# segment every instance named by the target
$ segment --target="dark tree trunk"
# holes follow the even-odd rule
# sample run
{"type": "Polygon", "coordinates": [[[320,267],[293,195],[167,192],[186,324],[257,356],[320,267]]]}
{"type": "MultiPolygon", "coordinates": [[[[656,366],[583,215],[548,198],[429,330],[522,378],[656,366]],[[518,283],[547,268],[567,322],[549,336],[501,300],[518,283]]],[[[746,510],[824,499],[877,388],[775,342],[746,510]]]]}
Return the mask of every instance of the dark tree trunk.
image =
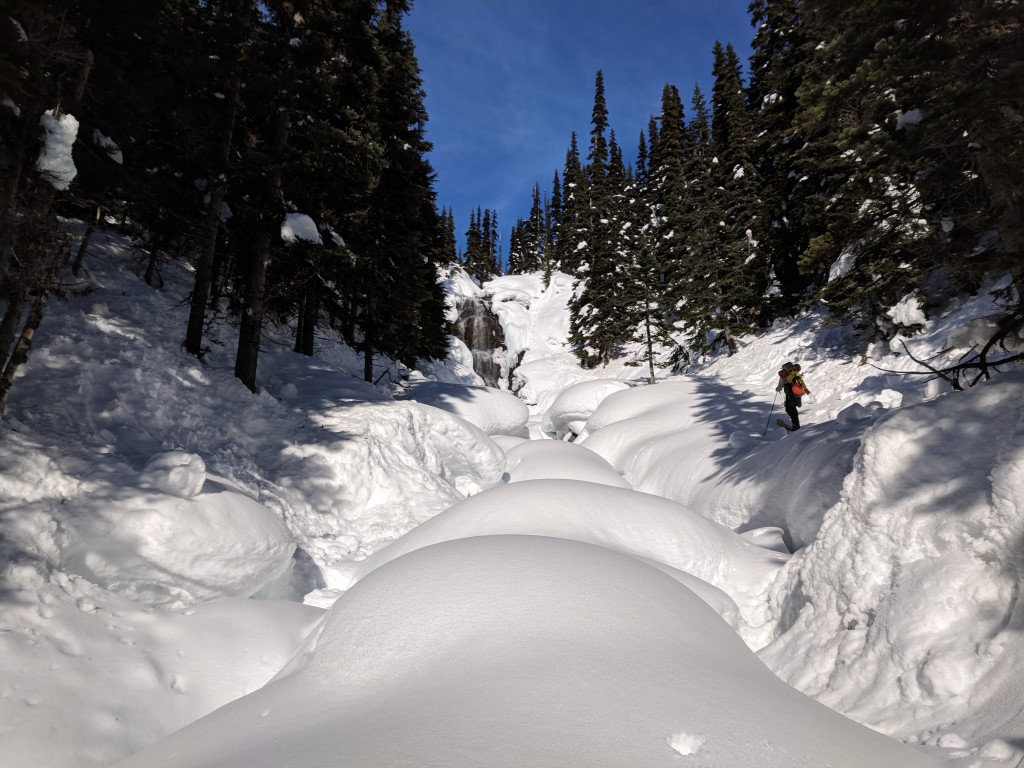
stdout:
{"type": "Polygon", "coordinates": [[[206,313],[212,287],[222,208],[228,189],[226,174],[229,163],[240,91],[240,78],[236,73],[231,82],[230,104],[218,153],[218,167],[210,180],[211,190],[205,225],[203,243],[196,269],[194,286],[190,302],[190,311],[184,344],[186,351],[193,355],[202,356],[202,339],[206,313]]]}
{"type": "Polygon", "coordinates": [[[163,281],[158,269],[161,251],[159,245],[154,245],[149,252],[149,257],[144,277],[145,282],[152,287],[163,288],[163,281]],[[156,285],[154,287],[154,281],[156,281],[156,285]]]}
{"type": "Polygon", "coordinates": [[[271,241],[271,236],[265,221],[257,234],[253,247],[252,260],[247,278],[243,300],[244,304],[240,325],[235,370],[235,374],[251,392],[257,392],[256,375],[263,320],[265,288],[271,241]]]}
{"type": "Polygon", "coordinates": [[[656,377],[654,361],[654,352],[653,333],[651,323],[651,308],[648,302],[645,314],[645,337],[646,350],[649,367],[649,384],[656,384],[656,377]]]}
{"type": "Polygon", "coordinates": [[[33,337],[41,322],[46,304],[50,295],[51,288],[56,282],[58,272],[66,264],[68,253],[66,247],[60,246],[48,271],[45,280],[39,290],[19,338],[0,375],[0,415],[4,412],[9,393],[18,369],[27,361],[32,344],[33,337]]]}
{"type": "Polygon", "coordinates": [[[28,304],[28,290],[20,290],[10,297],[6,310],[0,324],[0,369],[8,359],[24,314],[25,308],[28,304]]]}
{"type": "Polygon", "coordinates": [[[279,110],[275,116],[273,146],[275,158],[274,169],[268,173],[265,182],[265,210],[263,219],[259,224],[246,283],[235,370],[235,375],[253,392],[257,392],[256,375],[265,303],[265,289],[274,227],[278,226],[280,209],[282,173],[279,162],[288,144],[289,114],[286,110],[279,110]]]}
{"type": "Polygon", "coordinates": [[[88,225],[82,239],[72,266],[72,272],[75,277],[79,276],[89,242],[101,215],[101,209],[97,206],[96,216],[88,225]]]}
{"type": "Polygon", "coordinates": [[[309,356],[314,356],[314,347],[316,323],[319,313],[319,295],[314,285],[308,284],[303,291],[296,334],[295,352],[309,356]]]}
{"type": "Polygon", "coordinates": [[[364,380],[372,384],[374,378],[373,373],[374,349],[375,340],[374,336],[375,324],[375,301],[371,298],[368,303],[363,330],[364,336],[363,340],[364,364],[364,380]]]}

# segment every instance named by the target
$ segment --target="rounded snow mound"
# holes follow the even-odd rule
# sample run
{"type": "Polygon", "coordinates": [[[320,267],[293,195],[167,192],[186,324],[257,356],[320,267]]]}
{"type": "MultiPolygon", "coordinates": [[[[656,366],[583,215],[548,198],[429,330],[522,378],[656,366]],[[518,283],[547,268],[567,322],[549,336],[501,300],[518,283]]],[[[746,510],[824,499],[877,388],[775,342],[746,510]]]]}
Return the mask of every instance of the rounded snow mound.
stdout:
{"type": "Polygon", "coordinates": [[[221,597],[249,597],[289,567],[295,544],[287,528],[268,508],[237,492],[205,493],[188,499],[164,494],[126,494],[68,519],[61,543],[61,566],[137,603],[164,608],[180,608],[221,597]]]}
{"type": "Polygon", "coordinates": [[[244,765],[255,768],[285,765],[344,765],[348,766],[443,765],[450,768],[603,766],[662,767],[680,760],[680,745],[686,744],[705,768],[820,766],[927,768],[935,763],[916,750],[840,716],[783,684],[747,649],[726,624],[685,586],[631,557],[587,544],[535,536],[484,536],[442,543],[403,556],[360,582],[335,604],[305,651],[268,686],[226,706],[128,759],[123,768],[185,768],[203,765],[244,765]]]}
{"type": "Polygon", "coordinates": [[[206,480],[206,464],[200,456],[179,449],[156,454],[148,462],[141,474],[141,480],[144,486],[148,486],[172,495],[187,499],[199,494],[206,480]]]}
{"type": "Polygon", "coordinates": [[[541,428],[544,433],[561,440],[570,434],[579,435],[590,417],[606,398],[616,392],[631,388],[627,382],[614,379],[596,379],[577,383],[562,390],[542,416],[541,428]]]}
{"type": "Polygon", "coordinates": [[[457,416],[476,426],[489,435],[507,435],[519,437],[528,437],[529,409],[523,401],[506,391],[486,386],[470,386],[432,381],[419,381],[412,384],[408,392],[400,399],[411,400],[438,408],[457,416]]]}
{"type": "Polygon", "coordinates": [[[524,534],[569,539],[597,545],[692,575],[723,592],[736,603],[745,621],[759,612],[768,584],[788,556],[762,547],[672,501],[622,488],[575,480],[538,480],[501,485],[451,507],[365,560],[354,572],[358,579],[399,556],[442,541],[503,534],[524,534]]]}
{"type": "Polygon", "coordinates": [[[628,489],[629,484],[600,456],[584,447],[553,440],[534,440],[519,443],[506,448],[507,465],[506,470],[509,476],[509,482],[519,482],[541,479],[561,479],[580,480],[628,489]]]}

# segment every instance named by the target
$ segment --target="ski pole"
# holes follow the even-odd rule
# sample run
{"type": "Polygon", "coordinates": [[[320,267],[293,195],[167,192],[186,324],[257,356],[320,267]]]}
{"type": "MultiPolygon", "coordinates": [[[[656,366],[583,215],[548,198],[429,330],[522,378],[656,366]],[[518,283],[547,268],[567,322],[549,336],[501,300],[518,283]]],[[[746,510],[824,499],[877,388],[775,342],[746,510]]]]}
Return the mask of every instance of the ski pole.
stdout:
{"type": "Polygon", "coordinates": [[[762,437],[766,435],[768,427],[770,423],[772,414],[773,414],[775,403],[776,405],[778,394],[778,390],[776,390],[771,409],[762,437]]]}

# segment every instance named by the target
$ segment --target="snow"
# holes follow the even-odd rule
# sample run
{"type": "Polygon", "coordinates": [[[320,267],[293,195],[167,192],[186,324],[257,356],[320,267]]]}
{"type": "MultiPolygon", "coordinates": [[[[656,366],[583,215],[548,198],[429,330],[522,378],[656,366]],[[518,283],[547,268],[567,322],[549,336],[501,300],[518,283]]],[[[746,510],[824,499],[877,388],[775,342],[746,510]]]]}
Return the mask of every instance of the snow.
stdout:
{"type": "Polygon", "coordinates": [[[528,437],[529,410],[523,402],[508,392],[480,385],[474,386],[427,381],[414,381],[402,397],[449,412],[476,426],[489,435],[506,435],[528,437]]]}
{"type": "Polygon", "coordinates": [[[918,296],[914,294],[908,294],[886,313],[895,324],[906,327],[910,327],[916,325],[923,325],[928,321],[921,307],[918,296]]]}
{"type": "Polygon", "coordinates": [[[175,450],[156,454],[147,462],[140,479],[143,484],[151,486],[172,495],[187,499],[196,496],[202,488],[206,480],[206,466],[201,457],[181,450],[175,450]]]}
{"type": "Polygon", "coordinates": [[[549,478],[576,479],[619,487],[629,487],[628,483],[614,468],[595,453],[585,448],[551,440],[535,440],[521,443],[505,448],[508,483],[549,478]]]}
{"type": "Polygon", "coordinates": [[[72,115],[68,113],[58,115],[53,109],[40,115],[40,126],[43,131],[43,145],[36,162],[37,169],[44,174],[52,186],[58,190],[67,190],[77,174],[77,170],[72,157],[72,147],[77,137],[79,126],[78,120],[72,115]]]}
{"type": "Polygon", "coordinates": [[[95,145],[105,150],[112,161],[118,164],[123,164],[123,154],[119,146],[110,138],[97,129],[94,129],[92,138],[95,145]]]}
{"type": "Polygon", "coordinates": [[[908,125],[912,126],[920,124],[923,118],[920,108],[914,108],[905,112],[901,111],[897,113],[897,121],[896,130],[901,130],[908,125]]]}
{"type": "Polygon", "coordinates": [[[827,282],[830,283],[845,276],[852,269],[856,262],[856,254],[851,250],[848,249],[843,251],[830,267],[827,282]]]}
{"type": "MultiPolygon", "coordinates": [[[[1024,434],[1021,430],[1024,408],[1020,402],[1021,372],[1014,372],[980,389],[891,412],[866,433],[853,468],[815,541],[791,559],[774,588],[793,625],[761,656],[789,682],[874,727],[894,728],[926,741],[961,710],[963,697],[999,689],[990,682],[1006,662],[1005,649],[1020,645],[1019,566],[1014,551],[1024,533],[1024,522],[1019,517],[1024,496],[1024,434]],[[978,421],[979,413],[1000,413],[1002,419],[978,421]],[[794,585],[812,581],[819,586],[811,593],[794,585]],[[914,473],[904,471],[912,461],[914,473]]],[[[993,722],[961,726],[959,735],[975,738],[993,722]]]]}
{"type": "MultiPolygon", "coordinates": [[[[1024,661],[1020,544],[1024,537],[1024,371],[1009,370],[983,385],[953,394],[889,341],[864,351],[851,332],[812,312],[741,341],[741,350],[672,376],[661,358],[657,385],[623,359],[585,372],[566,343],[572,279],[562,274],[499,277],[480,286],[454,273],[448,281],[501,307],[522,356],[516,396],[481,387],[456,339],[452,358],[414,372],[380,360],[372,385],[360,380],[362,361],[351,349],[324,339],[317,359],[293,354],[289,329],[268,327],[254,395],[232,377],[234,330],[217,322],[203,363],[181,351],[191,272],[170,261],[161,292],[144,285],[125,242],[111,231],[91,242],[85,262],[88,288],[51,303],[0,424],[0,732],[5,766],[364,765],[476,765],[927,766],[1010,768],[1024,759],[1020,669],[1024,661]],[[801,363],[809,388],[798,433],[777,430],[776,370],[785,359],[801,363]]],[[[994,282],[973,298],[936,308],[907,346],[936,366],[956,361],[992,328],[994,282]]],[[[913,319],[909,300],[892,318],[913,319]]]]}
{"type": "Polygon", "coordinates": [[[322,238],[313,219],[306,214],[293,212],[285,215],[281,225],[281,238],[285,243],[293,244],[301,240],[319,245],[323,244],[322,238]]]}
{"type": "Polygon", "coordinates": [[[284,572],[289,565],[296,545],[285,525],[266,508],[240,493],[215,489],[187,501],[164,494],[116,493],[95,508],[83,502],[81,513],[64,522],[56,538],[63,569],[143,605],[179,608],[225,596],[249,597],[284,572]]]}
{"type": "Polygon", "coordinates": [[[561,440],[570,434],[577,435],[582,432],[588,418],[608,395],[629,387],[628,383],[615,379],[591,379],[567,387],[560,392],[550,407],[545,411],[541,421],[541,429],[547,434],[561,440]]]}
{"type": "Polygon", "coordinates": [[[674,758],[673,736],[681,727],[702,734],[701,765],[817,766],[934,765],[927,756],[843,718],[783,684],[762,665],[720,618],[683,585],[633,558],[587,544],[535,536],[502,535],[448,541],[410,553],[371,573],[333,606],[315,638],[315,648],[297,658],[272,684],[227,706],[121,764],[126,768],[202,765],[361,765],[530,766],[601,765],[662,766],[674,758]]]}
{"type": "Polygon", "coordinates": [[[12,17],[8,17],[13,27],[14,26],[18,42],[24,43],[29,41],[29,38],[23,26],[17,20],[12,17]]]}

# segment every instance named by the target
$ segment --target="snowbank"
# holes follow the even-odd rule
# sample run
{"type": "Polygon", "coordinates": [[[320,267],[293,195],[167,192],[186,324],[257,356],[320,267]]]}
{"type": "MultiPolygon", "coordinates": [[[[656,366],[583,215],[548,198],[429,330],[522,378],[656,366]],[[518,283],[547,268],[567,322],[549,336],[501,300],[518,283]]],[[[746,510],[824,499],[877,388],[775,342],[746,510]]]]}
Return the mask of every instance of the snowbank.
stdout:
{"type": "Polygon", "coordinates": [[[284,764],[375,766],[409,765],[558,767],[572,765],[665,766],[689,751],[707,768],[755,765],[765,768],[830,765],[837,768],[935,765],[926,756],[840,716],[782,684],[754,657],[720,618],[683,585],[633,558],[585,544],[533,536],[486,536],[439,544],[406,555],[368,576],[335,604],[310,649],[270,685],[223,708],[124,762],[123,768],[185,768],[203,765],[279,766],[284,764]]]}
{"type": "Polygon", "coordinates": [[[761,547],[678,504],[656,497],[606,485],[572,480],[538,480],[500,486],[451,507],[367,559],[355,572],[356,580],[401,555],[441,541],[478,536],[502,534],[526,534],[570,539],[600,546],[686,572],[722,590],[736,602],[745,621],[759,615],[768,583],[788,555],[761,547]]]}
{"type": "Polygon", "coordinates": [[[624,488],[630,485],[601,457],[585,448],[558,441],[548,440],[533,440],[505,448],[507,461],[506,470],[510,482],[520,482],[539,479],[572,479],[624,488]]]}
{"type": "Polygon", "coordinates": [[[523,402],[508,392],[485,386],[471,386],[425,381],[412,381],[402,398],[432,406],[453,414],[473,424],[489,435],[499,434],[524,437],[528,436],[529,410],[523,402]]]}
{"type": "Polygon", "coordinates": [[[179,608],[220,597],[249,597],[282,573],[290,563],[296,545],[286,526],[266,507],[241,494],[224,490],[186,499],[160,494],[114,492],[100,504],[82,503],[80,514],[67,518],[57,539],[60,546],[62,567],[114,592],[143,605],[179,608]]]}
{"type": "Polygon", "coordinates": [[[614,392],[629,388],[629,384],[621,380],[609,379],[593,379],[575,384],[562,390],[548,409],[544,412],[541,422],[541,428],[543,432],[560,440],[571,434],[578,435],[582,432],[587,420],[605,398],[614,392]]]}
{"type": "Polygon", "coordinates": [[[500,482],[506,465],[504,453],[481,429],[445,411],[413,402],[353,403],[324,410],[319,417],[319,430],[305,435],[305,441],[282,446],[274,472],[280,479],[279,502],[303,550],[311,556],[326,587],[346,589],[352,564],[453,504],[500,482]]]}
{"type": "Polygon", "coordinates": [[[950,731],[972,744],[996,737],[1011,738],[1001,727],[1003,717],[965,717],[967,705],[984,712],[984,698],[1020,689],[1019,667],[1024,621],[1018,606],[1022,571],[1019,542],[1024,541],[1024,407],[1020,395],[1024,372],[1007,373],[983,387],[891,413],[867,431],[838,503],[829,511],[814,543],[793,557],[780,574],[772,599],[780,635],[760,656],[789,683],[858,720],[896,735],[927,741],[952,743],[950,731]]]}
{"type": "MultiPolygon", "coordinates": [[[[117,596],[81,577],[46,568],[28,558],[8,558],[3,571],[3,629],[0,633],[2,712],[0,731],[4,766],[107,766],[237,698],[262,687],[293,656],[324,613],[320,610],[290,602],[220,599],[180,611],[152,611],[117,596]]],[[[47,518],[30,514],[20,525],[43,525],[39,541],[45,541],[47,518]]]]}

